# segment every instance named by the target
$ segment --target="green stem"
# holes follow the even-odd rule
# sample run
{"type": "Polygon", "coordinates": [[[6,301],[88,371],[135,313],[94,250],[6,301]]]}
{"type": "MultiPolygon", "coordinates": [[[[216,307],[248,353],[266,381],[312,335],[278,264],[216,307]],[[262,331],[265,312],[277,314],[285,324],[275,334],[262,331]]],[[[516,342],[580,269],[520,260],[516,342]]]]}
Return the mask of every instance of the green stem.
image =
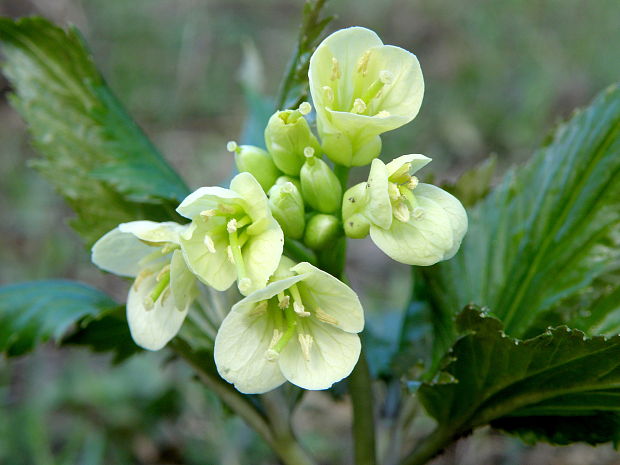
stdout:
{"type": "Polygon", "coordinates": [[[438,455],[453,441],[453,437],[440,428],[438,428],[429,436],[423,440],[420,444],[411,454],[401,461],[400,465],[423,465],[438,455]]]}
{"type": "Polygon", "coordinates": [[[343,194],[347,190],[348,184],[348,179],[350,171],[350,167],[345,166],[337,164],[335,164],[334,168],[334,172],[340,183],[342,188],[343,194]]]}
{"type": "Polygon", "coordinates": [[[355,458],[354,463],[357,465],[376,465],[375,433],[373,399],[371,382],[372,382],[364,352],[362,350],[360,357],[356,366],[348,379],[348,386],[353,408],[353,426],[354,448],[355,458]]]}
{"type": "Polygon", "coordinates": [[[285,237],[284,244],[285,254],[291,258],[295,260],[300,262],[305,261],[310,263],[316,265],[317,260],[315,254],[309,249],[304,246],[299,242],[285,237]]]}
{"type": "MultiPolygon", "coordinates": [[[[236,413],[267,442],[282,461],[284,465],[316,465],[296,440],[291,430],[288,413],[284,414],[281,409],[275,410],[272,403],[265,406],[266,414],[260,411],[248,398],[237,391],[229,384],[220,378],[215,371],[215,367],[208,368],[213,364],[211,357],[204,357],[199,353],[192,350],[187,344],[177,339],[170,344],[173,350],[193,368],[204,385],[213,392],[232,410],[236,413]]],[[[281,404],[285,407],[285,402],[281,404]]]]}

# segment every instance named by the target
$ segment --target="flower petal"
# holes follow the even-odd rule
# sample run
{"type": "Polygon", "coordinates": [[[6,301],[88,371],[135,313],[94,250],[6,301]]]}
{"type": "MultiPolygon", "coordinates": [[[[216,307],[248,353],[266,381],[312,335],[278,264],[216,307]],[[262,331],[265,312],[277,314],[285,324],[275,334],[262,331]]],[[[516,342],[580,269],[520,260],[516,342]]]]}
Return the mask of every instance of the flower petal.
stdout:
{"type": "Polygon", "coordinates": [[[417,198],[425,197],[434,201],[441,206],[448,215],[452,229],[453,235],[453,246],[444,253],[443,261],[449,259],[455,255],[459,248],[463,238],[468,228],[468,219],[467,214],[463,206],[459,200],[449,193],[438,187],[429,184],[421,183],[415,188],[414,193],[417,198]]]}
{"type": "Polygon", "coordinates": [[[247,172],[243,172],[235,176],[230,183],[230,189],[240,196],[244,201],[245,210],[253,221],[257,222],[266,217],[271,217],[267,196],[254,176],[247,172]]]}
{"type": "Polygon", "coordinates": [[[387,230],[391,225],[393,217],[388,188],[388,171],[385,164],[379,159],[373,159],[371,166],[367,186],[369,193],[369,200],[366,212],[367,217],[376,225],[387,230]]]}
{"type": "Polygon", "coordinates": [[[103,236],[93,245],[91,253],[91,260],[95,265],[104,270],[121,276],[134,277],[139,273],[140,269],[139,261],[156,250],[156,249],[141,242],[134,234],[123,232],[117,227],[103,236]]]}
{"type": "Polygon", "coordinates": [[[172,256],[170,274],[170,287],[175,303],[176,307],[183,310],[187,309],[198,293],[195,276],[189,269],[186,264],[181,251],[176,249],[172,256]]]}
{"type": "Polygon", "coordinates": [[[259,289],[265,287],[269,278],[274,272],[278,266],[282,255],[284,239],[282,230],[277,222],[273,219],[271,219],[269,228],[263,232],[250,238],[242,250],[247,273],[252,282],[251,288],[246,293],[246,295],[259,289]]]}
{"type": "Polygon", "coordinates": [[[425,166],[432,161],[432,159],[423,155],[419,154],[411,154],[407,155],[403,155],[392,160],[386,165],[388,174],[388,177],[393,175],[400,167],[406,163],[411,163],[411,168],[408,174],[414,174],[425,166]]]}
{"type": "Polygon", "coordinates": [[[279,365],[283,375],[292,383],[305,389],[316,390],[327,389],[350,374],[358,360],[361,348],[360,340],[358,335],[345,332],[333,326],[314,321],[310,318],[300,322],[300,329],[303,333],[311,336],[313,340],[308,349],[308,359],[304,353],[299,338],[293,337],[284,348],[279,358],[279,365]]]}
{"type": "Polygon", "coordinates": [[[423,212],[422,217],[417,217],[413,213],[407,224],[395,219],[389,229],[383,229],[371,224],[370,235],[374,243],[385,253],[393,259],[402,263],[413,265],[427,266],[441,261],[446,253],[451,250],[454,244],[452,226],[449,217],[440,204],[429,198],[420,196],[416,197],[423,212]]]}
{"type": "Polygon", "coordinates": [[[364,326],[364,315],[362,306],[356,293],[348,286],[338,279],[306,262],[302,262],[291,269],[297,273],[306,274],[305,278],[298,286],[304,303],[310,303],[311,310],[318,308],[335,320],[334,326],[345,332],[354,333],[362,331],[364,326]]]}
{"type": "Polygon", "coordinates": [[[181,235],[181,246],[185,261],[191,271],[204,283],[220,291],[228,289],[237,279],[237,271],[235,265],[229,260],[227,251],[228,243],[228,235],[226,231],[224,218],[212,217],[206,224],[200,220],[194,221],[187,234],[181,235]],[[204,240],[207,233],[213,242],[214,248],[212,253],[205,245],[204,240]]]}
{"type": "Polygon", "coordinates": [[[232,310],[224,320],[217,334],[214,349],[214,357],[219,374],[227,381],[233,384],[240,392],[248,394],[267,392],[281,385],[285,380],[276,361],[267,361],[266,354],[276,328],[275,321],[268,312],[261,315],[251,315],[252,306],[245,305],[232,310]]]}
{"type": "Polygon", "coordinates": [[[192,193],[184,199],[177,209],[179,214],[187,218],[192,219],[199,215],[201,211],[217,208],[219,204],[237,204],[241,199],[240,195],[231,190],[216,186],[214,187],[201,187],[192,193]]]}
{"type": "Polygon", "coordinates": [[[158,244],[162,244],[168,242],[179,244],[179,234],[184,230],[185,226],[174,222],[156,222],[143,220],[119,224],[118,229],[122,232],[132,234],[141,240],[158,244]]]}
{"type": "Polygon", "coordinates": [[[175,305],[175,299],[171,296],[162,295],[150,310],[145,309],[144,300],[152,291],[156,283],[156,272],[140,282],[136,289],[135,283],[130,289],[127,304],[127,318],[131,334],[136,344],[148,350],[158,350],[164,347],[178,332],[187,314],[187,309],[178,310],[175,305]]]}

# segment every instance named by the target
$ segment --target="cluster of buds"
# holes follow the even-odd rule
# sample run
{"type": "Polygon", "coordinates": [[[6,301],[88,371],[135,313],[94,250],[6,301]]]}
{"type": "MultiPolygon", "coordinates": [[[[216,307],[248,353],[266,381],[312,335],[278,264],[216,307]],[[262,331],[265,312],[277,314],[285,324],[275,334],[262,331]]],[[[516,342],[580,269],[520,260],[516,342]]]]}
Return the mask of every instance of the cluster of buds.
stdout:
{"type": "Polygon", "coordinates": [[[128,321],[134,341],[146,349],[159,350],[177,334],[198,293],[199,282],[221,292],[236,284],[243,298],[234,305],[222,323],[215,340],[214,355],[219,374],[245,394],[270,391],[287,380],[306,389],[325,389],[350,374],[360,354],[359,332],[364,328],[364,312],[357,296],[344,282],[307,262],[296,263],[285,255],[285,239],[318,252],[333,246],[344,236],[357,239],[368,236],[392,259],[412,265],[429,265],[454,256],[467,229],[467,217],[459,200],[433,185],[420,183],[414,174],[431,160],[423,155],[404,155],[386,164],[380,160],[381,134],[412,121],[421,106],[424,84],[416,56],[398,47],[384,45],[374,32],[357,27],[338,31],[323,41],[310,59],[309,82],[316,113],[316,136],[307,119],[313,108],[305,101],[297,109],[278,111],[269,119],[265,132],[265,148],[228,142],[239,172],[227,187],[201,187],[181,202],[176,211],[189,221],[185,224],[139,221],[121,224],[94,244],[92,259],[102,269],[135,279],[127,300],[128,321]],[[333,171],[371,164],[368,181],[349,187],[333,171]]]}

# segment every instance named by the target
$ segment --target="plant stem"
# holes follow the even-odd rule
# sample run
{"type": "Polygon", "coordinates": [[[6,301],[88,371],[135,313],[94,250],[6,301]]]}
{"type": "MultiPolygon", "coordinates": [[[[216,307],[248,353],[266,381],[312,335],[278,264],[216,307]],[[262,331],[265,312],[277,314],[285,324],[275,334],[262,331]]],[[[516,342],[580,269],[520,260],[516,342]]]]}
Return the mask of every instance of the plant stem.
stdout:
{"type": "MultiPolygon", "coordinates": [[[[208,369],[210,358],[205,358],[199,353],[194,351],[182,341],[177,340],[170,344],[174,351],[193,368],[202,382],[212,391],[232,410],[236,413],[268,443],[285,465],[316,465],[295,439],[290,427],[288,412],[284,415],[281,410],[274,410],[273,402],[267,410],[267,416],[256,407],[248,398],[237,391],[229,384],[223,380],[214,372],[208,369]]],[[[282,406],[287,410],[283,401],[282,406]]]]}
{"type": "Polygon", "coordinates": [[[353,429],[355,460],[355,465],[376,465],[375,428],[372,388],[371,383],[372,381],[364,352],[362,350],[360,357],[356,366],[348,379],[348,386],[353,408],[353,429]]]}
{"type": "Polygon", "coordinates": [[[425,464],[439,454],[453,441],[453,436],[449,434],[444,430],[438,427],[433,433],[423,440],[417,448],[409,455],[403,459],[400,465],[423,465],[425,464]]]}
{"type": "Polygon", "coordinates": [[[337,164],[335,164],[334,168],[334,172],[336,176],[340,182],[342,188],[343,194],[347,190],[348,184],[348,179],[350,171],[350,167],[345,166],[337,164]]]}

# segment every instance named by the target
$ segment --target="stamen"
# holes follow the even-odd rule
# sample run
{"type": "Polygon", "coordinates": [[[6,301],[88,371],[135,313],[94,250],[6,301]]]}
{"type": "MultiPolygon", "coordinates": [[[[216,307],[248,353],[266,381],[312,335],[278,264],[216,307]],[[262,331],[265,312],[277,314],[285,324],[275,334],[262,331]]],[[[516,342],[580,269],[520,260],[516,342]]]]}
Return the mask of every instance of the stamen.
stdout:
{"type": "Polygon", "coordinates": [[[315,314],[316,318],[325,323],[331,324],[336,326],[340,325],[337,319],[328,314],[320,308],[317,307],[315,310],[315,314]]]}
{"type": "Polygon", "coordinates": [[[390,85],[394,82],[394,77],[393,73],[388,70],[381,70],[379,74],[379,78],[381,82],[385,85],[390,85]]]}
{"type": "Polygon", "coordinates": [[[383,110],[381,110],[374,116],[381,118],[386,118],[392,115],[387,111],[383,110]]]}
{"type": "Polygon", "coordinates": [[[170,269],[165,270],[165,266],[157,277],[157,283],[148,297],[144,301],[144,306],[149,310],[159,298],[163,292],[168,286],[170,282],[170,269]]]}
{"type": "Polygon", "coordinates": [[[311,104],[308,102],[304,102],[299,105],[298,110],[301,114],[305,116],[311,112],[312,108],[311,104]]]}
{"type": "Polygon", "coordinates": [[[398,200],[401,196],[401,194],[396,184],[390,182],[388,185],[388,193],[391,200],[394,201],[398,200]]]}
{"type": "Polygon", "coordinates": [[[366,111],[367,107],[366,103],[361,99],[357,97],[354,101],[351,111],[351,113],[359,114],[363,114],[366,111]]]}
{"type": "Polygon", "coordinates": [[[405,203],[401,201],[400,200],[393,208],[393,214],[396,219],[402,222],[408,222],[410,218],[410,213],[409,209],[405,203]]]}
{"type": "Polygon", "coordinates": [[[424,216],[425,212],[423,208],[421,207],[415,207],[412,212],[413,217],[418,220],[422,218],[424,216]]]}
{"type": "Polygon", "coordinates": [[[161,253],[162,255],[166,255],[181,247],[177,244],[172,243],[168,243],[161,248],[161,253]]]}
{"type": "Polygon", "coordinates": [[[260,316],[266,313],[268,308],[268,301],[260,301],[249,313],[248,311],[248,316],[252,317],[259,316],[260,316]]]}
{"type": "Polygon", "coordinates": [[[170,264],[167,264],[161,269],[156,278],[156,281],[159,282],[161,281],[165,274],[170,272],[170,264]]]}
{"type": "Polygon", "coordinates": [[[249,277],[245,277],[238,280],[238,287],[241,293],[246,294],[251,290],[252,286],[252,281],[249,277]]]}
{"type": "Polygon", "coordinates": [[[163,305],[165,304],[167,299],[170,297],[171,293],[171,288],[169,287],[167,287],[164,291],[161,297],[161,304],[163,305]]]}
{"type": "Polygon", "coordinates": [[[238,208],[234,206],[225,204],[221,202],[218,206],[219,213],[228,214],[234,214],[238,212],[238,208]]]}
{"type": "Polygon", "coordinates": [[[200,212],[200,216],[204,218],[206,220],[209,218],[217,215],[217,210],[213,209],[208,209],[200,212]]]}
{"type": "Polygon", "coordinates": [[[235,259],[233,254],[232,247],[229,245],[226,250],[227,252],[227,257],[230,263],[235,264],[235,259]]]}
{"type": "Polygon", "coordinates": [[[203,242],[207,249],[209,253],[216,253],[216,250],[214,242],[212,238],[207,234],[206,233],[203,239],[203,242]]]}
{"type": "Polygon", "coordinates": [[[297,301],[295,301],[293,305],[293,308],[296,314],[301,317],[307,317],[311,315],[309,312],[305,311],[305,308],[303,304],[297,301]]]}
{"type": "Polygon", "coordinates": [[[333,81],[339,79],[341,76],[341,72],[339,68],[339,64],[336,58],[332,56],[332,70],[330,79],[333,81]]]}
{"type": "Polygon", "coordinates": [[[284,294],[284,292],[277,293],[277,297],[279,302],[278,306],[282,309],[288,308],[290,304],[290,296],[284,294]]]}
{"type": "Polygon", "coordinates": [[[278,330],[274,330],[274,334],[269,348],[266,354],[269,360],[275,360],[286,345],[290,340],[296,331],[297,325],[297,321],[290,309],[285,311],[286,320],[287,324],[287,328],[280,338],[280,333],[278,330]],[[277,335],[276,339],[276,331],[278,331],[277,335]]]}
{"type": "Polygon", "coordinates": [[[274,329],[271,341],[268,349],[265,354],[265,358],[269,361],[274,361],[278,359],[280,355],[278,351],[274,349],[275,346],[282,337],[282,333],[278,329],[274,329]]]}
{"type": "Polygon", "coordinates": [[[298,334],[298,340],[300,344],[303,355],[306,362],[310,362],[310,351],[314,341],[313,337],[309,334],[298,334]]]}
{"type": "Polygon", "coordinates": [[[228,151],[232,153],[233,152],[239,153],[241,149],[235,141],[229,141],[226,146],[227,150],[228,151]]]}
{"type": "Polygon", "coordinates": [[[357,66],[357,72],[362,74],[364,77],[367,73],[367,69],[370,56],[371,53],[370,50],[366,50],[362,56],[359,60],[357,66]]]}
{"type": "Polygon", "coordinates": [[[333,103],[334,99],[334,92],[331,87],[327,86],[323,86],[322,89],[324,93],[325,98],[329,103],[333,103]]]}
{"type": "MultiPolygon", "coordinates": [[[[234,230],[229,229],[229,250],[230,248],[229,256],[229,260],[232,255],[232,263],[234,263],[237,269],[237,273],[239,281],[239,289],[241,290],[242,281],[247,277],[244,261],[239,240],[235,226],[234,230]]],[[[248,284],[251,286],[251,279],[248,284]]],[[[233,220],[228,223],[230,224],[233,220]]]]}
{"type": "Polygon", "coordinates": [[[408,184],[407,183],[407,188],[410,190],[414,190],[417,186],[419,184],[419,180],[416,176],[412,176],[408,184]]]}
{"type": "Polygon", "coordinates": [[[227,222],[227,229],[228,233],[232,233],[236,232],[238,228],[237,225],[237,220],[234,218],[227,222]]]}
{"type": "Polygon", "coordinates": [[[136,292],[143,281],[145,279],[154,273],[153,272],[152,270],[144,269],[137,275],[133,284],[133,288],[136,292]]]}

